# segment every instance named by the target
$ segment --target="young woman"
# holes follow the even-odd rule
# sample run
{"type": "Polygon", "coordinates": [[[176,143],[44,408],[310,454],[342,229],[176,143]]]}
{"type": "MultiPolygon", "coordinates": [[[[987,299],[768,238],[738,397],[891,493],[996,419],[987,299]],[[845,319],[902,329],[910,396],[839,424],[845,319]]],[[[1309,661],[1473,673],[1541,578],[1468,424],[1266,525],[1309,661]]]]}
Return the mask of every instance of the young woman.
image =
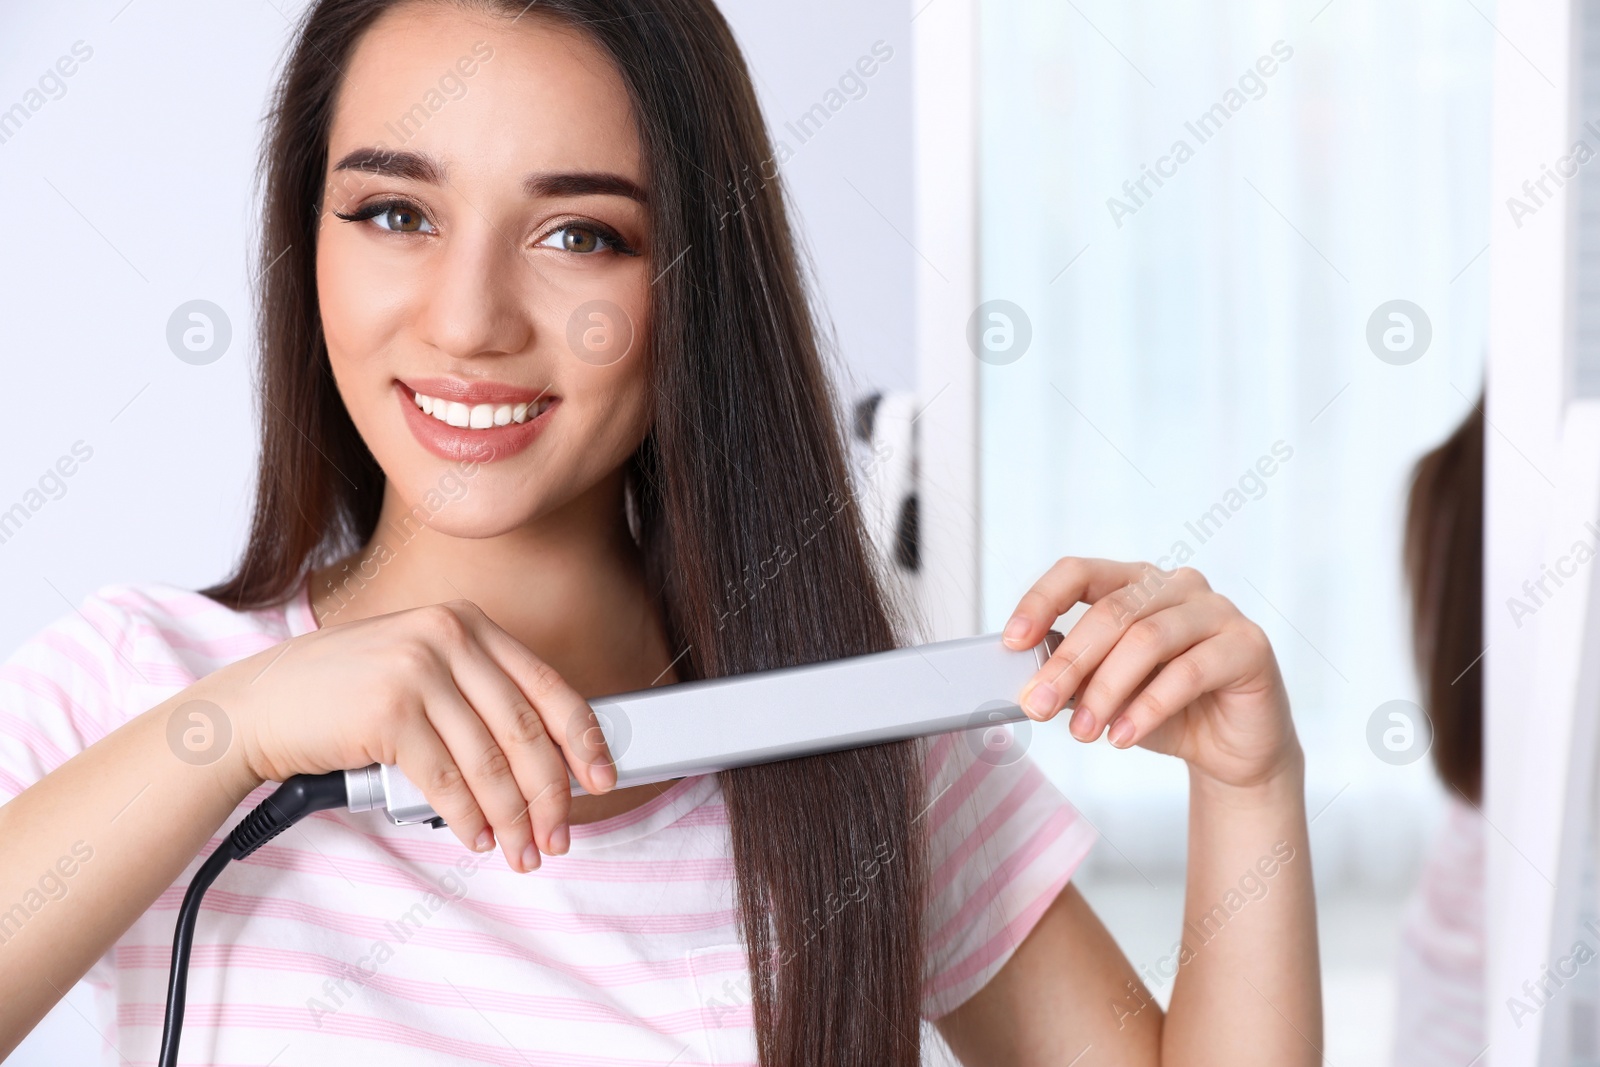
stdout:
{"type": "Polygon", "coordinates": [[[154,1061],[176,905],[201,856],[275,783],[295,774],[397,762],[448,821],[448,833],[323,812],[227,871],[207,896],[192,957],[184,1050],[189,1063],[916,1064],[927,1018],[967,1064],[1314,1064],[1320,1059],[1320,993],[1300,751],[1279,672],[1265,635],[1191,569],[1065,557],[1023,596],[1006,631],[1013,648],[1029,648],[1075,602],[1093,605],[1019,699],[1042,721],[1077,699],[1072,736],[1167,751],[1190,765],[1192,813],[1182,965],[1165,1015],[1068,879],[1093,833],[1028,759],[993,759],[968,735],[949,735],[620,790],[586,696],[888,649],[907,638],[868,552],[768,142],[739,49],[710,0],[320,0],[306,15],[275,101],[266,151],[260,326],[263,445],[254,529],[235,575],[201,594],[159,585],[107,586],[12,655],[0,680],[0,1052],[9,1051],[80,977],[105,989],[107,1060],[154,1061]],[[569,796],[569,767],[589,795],[569,796]]]}

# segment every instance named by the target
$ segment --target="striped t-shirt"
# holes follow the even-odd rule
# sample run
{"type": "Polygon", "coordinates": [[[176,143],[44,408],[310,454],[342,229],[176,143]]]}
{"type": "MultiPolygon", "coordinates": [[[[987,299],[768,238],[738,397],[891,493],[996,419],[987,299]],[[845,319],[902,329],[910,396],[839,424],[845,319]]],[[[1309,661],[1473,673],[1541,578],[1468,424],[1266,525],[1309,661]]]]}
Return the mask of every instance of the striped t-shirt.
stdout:
{"type": "MultiPolygon", "coordinates": [[[[527,875],[511,871],[500,852],[472,853],[445,830],[392,825],[379,813],[320,812],[223,872],[204,899],[191,958],[182,1052],[184,1064],[322,1067],[330,1063],[477,1063],[521,1067],[756,1064],[746,953],[740,941],[727,815],[715,774],[683,778],[633,811],[571,828],[571,848],[527,875]]],[[[6,802],[80,750],[219,667],[317,628],[304,582],[293,599],[276,608],[237,613],[191,591],[160,584],[106,586],[22,645],[0,667],[0,803],[6,802]]],[[[931,1020],[957,1007],[995,974],[1057,894],[1091,845],[1095,832],[1025,754],[985,748],[979,731],[924,741],[931,868],[922,1015],[931,1020]]],[[[98,1001],[105,1064],[153,1065],[158,1055],[176,910],[203,857],[199,855],[87,974],[98,1001]]],[[[275,786],[268,782],[250,796],[213,836],[205,855],[275,786]]],[[[0,967],[8,931],[0,915],[0,967]]]]}

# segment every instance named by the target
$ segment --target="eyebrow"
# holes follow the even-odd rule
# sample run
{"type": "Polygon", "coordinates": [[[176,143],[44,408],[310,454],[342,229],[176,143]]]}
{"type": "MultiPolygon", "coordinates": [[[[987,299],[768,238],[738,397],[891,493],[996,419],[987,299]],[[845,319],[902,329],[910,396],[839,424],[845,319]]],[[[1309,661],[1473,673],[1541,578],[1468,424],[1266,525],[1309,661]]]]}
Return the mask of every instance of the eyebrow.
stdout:
{"type": "MultiPolygon", "coordinates": [[[[642,204],[649,203],[645,191],[636,183],[622,175],[606,172],[554,172],[533,174],[524,179],[521,187],[528,196],[538,198],[574,197],[588,195],[609,195],[626,197],[642,204]]],[[[335,171],[352,170],[438,185],[446,183],[444,164],[431,155],[412,151],[397,151],[364,146],[347,153],[333,166],[335,171]]]]}

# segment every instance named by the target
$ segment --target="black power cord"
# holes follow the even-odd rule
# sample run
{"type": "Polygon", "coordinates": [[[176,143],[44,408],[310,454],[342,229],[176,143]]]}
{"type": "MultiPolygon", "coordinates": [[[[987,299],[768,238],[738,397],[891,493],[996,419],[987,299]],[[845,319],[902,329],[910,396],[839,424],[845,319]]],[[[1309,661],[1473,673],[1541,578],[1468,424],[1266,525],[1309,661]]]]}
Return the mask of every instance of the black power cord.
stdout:
{"type": "Polygon", "coordinates": [[[290,778],[256,807],[235,828],[197,872],[186,893],[179,911],[175,932],[167,1004],[159,1067],[178,1067],[178,1052],[185,1006],[187,972],[195,924],[203,895],[230,861],[242,859],[297,822],[315,812],[349,805],[344,771],[315,775],[298,775],[290,778]]]}

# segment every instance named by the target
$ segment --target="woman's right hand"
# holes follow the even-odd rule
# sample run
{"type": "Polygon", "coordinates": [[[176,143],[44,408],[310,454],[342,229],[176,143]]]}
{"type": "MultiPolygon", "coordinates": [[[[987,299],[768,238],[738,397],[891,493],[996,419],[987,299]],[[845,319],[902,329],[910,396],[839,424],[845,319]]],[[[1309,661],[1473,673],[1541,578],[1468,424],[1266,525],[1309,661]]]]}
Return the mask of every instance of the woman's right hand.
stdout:
{"type": "Polygon", "coordinates": [[[281,782],[294,775],[360,768],[373,763],[397,764],[466,846],[484,852],[498,841],[514,871],[537,869],[540,855],[566,852],[571,795],[568,768],[590,794],[607,792],[616,782],[616,772],[591,706],[552,669],[468,600],[456,600],[320,628],[219,669],[191,686],[193,696],[214,702],[227,718],[234,740],[225,758],[242,761],[256,780],[281,782]]]}

